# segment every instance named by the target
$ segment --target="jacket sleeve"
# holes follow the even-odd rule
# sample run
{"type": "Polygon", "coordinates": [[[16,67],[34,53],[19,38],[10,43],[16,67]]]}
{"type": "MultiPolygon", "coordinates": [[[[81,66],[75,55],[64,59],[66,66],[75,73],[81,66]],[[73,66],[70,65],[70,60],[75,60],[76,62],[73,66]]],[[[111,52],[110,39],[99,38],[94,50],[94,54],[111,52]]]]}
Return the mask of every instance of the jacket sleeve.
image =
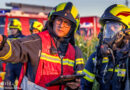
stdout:
{"type": "Polygon", "coordinates": [[[95,75],[93,71],[94,67],[93,60],[95,60],[95,53],[93,53],[89,58],[86,63],[85,68],[83,70],[83,74],[85,74],[85,75],[81,80],[81,89],[84,90],[92,90],[93,83],[95,78],[95,75]]]}
{"type": "Polygon", "coordinates": [[[83,70],[84,66],[84,62],[83,57],[81,50],[77,47],[75,47],[76,53],[76,57],[75,55],[76,59],[75,62],[76,66],[75,64],[76,68],[76,72],[77,74],[81,74],[83,70]]]}
{"type": "Polygon", "coordinates": [[[32,60],[31,62],[35,64],[35,61],[39,59],[39,53],[41,50],[41,41],[40,37],[36,34],[35,35],[31,35],[24,38],[11,41],[10,40],[6,40],[6,41],[5,43],[0,51],[0,59],[5,61],[6,62],[16,62],[14,63],[23,62],[27,62],[28,60],[32,60]]]}

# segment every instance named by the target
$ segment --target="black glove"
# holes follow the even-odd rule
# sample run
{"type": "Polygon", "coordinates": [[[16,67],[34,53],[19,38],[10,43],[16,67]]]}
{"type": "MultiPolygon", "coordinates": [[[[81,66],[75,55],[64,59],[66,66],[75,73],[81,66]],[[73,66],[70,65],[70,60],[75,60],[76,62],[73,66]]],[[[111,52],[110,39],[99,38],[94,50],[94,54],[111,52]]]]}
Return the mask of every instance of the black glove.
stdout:
{"type": "Polygon", "coordinates": [[[0,43],[0,50],[2,50],[5,43],[6,43],[7,39],[8,38],[4,35],[2,35],[3,39],[2,43],[0,43]]]}
{"type": "Polygon", "coordinates": [[[101,44],[100,52],[102,56],[106,56],[110,55],[110,50],[108,49],[110,49],[107,44],[103,44],[102,46],[101,44]]]}

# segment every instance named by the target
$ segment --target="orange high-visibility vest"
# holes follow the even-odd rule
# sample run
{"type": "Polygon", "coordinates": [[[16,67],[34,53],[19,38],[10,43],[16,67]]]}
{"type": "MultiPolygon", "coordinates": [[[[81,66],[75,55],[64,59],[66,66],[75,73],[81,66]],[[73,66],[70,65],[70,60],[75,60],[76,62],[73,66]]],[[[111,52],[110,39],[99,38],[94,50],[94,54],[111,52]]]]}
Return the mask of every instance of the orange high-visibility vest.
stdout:
{"type": "MultiPolygon", "coordinates": [[[[59,85],[55,86],[47,87],[44,85],[55,79],[61,75],[61,60],[58,55],[57,53],[53,55],[51,55],[50,50],[52,43],[55,48],[56,48],[53,38],[51,37],[48,31],[43,31],[45,32],[38,33],[38,34],[40,37],[42,41],[42,50],[40,58],[39,63],[36,74],[35,80],[35,84],[39,85],[40,86],[48,89],[49,90],[59,90],[59,85]]],[[[70,75],[74,74],[74,70],[75,56],[75,49],[69,42],[68,47],[65,57],[63,59],[63,75],[70,75]]],[[[65,85],[62,85],[62,90],[65,88],[65,85]]],[[[21,73],[24,73],[24,69],[23,69],[21,73]]],[[[19,85],[20,87],[21,82],[19,85]]],[[[24,75],[20,76],[23,77],[23,76],[24,75]]],[[[25,66],[24,68],[26,68],[25,66]]]]}
{"type": "MultiPolygon", "coordinates": [[[[40,59],[36,75],[35,82],[36,84],[46,88],[50,90],[58,90],[59,88],[59,86],[52,86],[47,88],[45,85],[46,84],[55,79],[61,75],[61,60],[58,55],[57,52],[55,55],[51,55],[50,50],[52,43],[55,48],[56,48],[53,38],[51,37],[48,31],[43,31],[45,32],[42,32],[38,34],[41,38],[42,42],[42,50],[40,59]]],[[[72,75],[74,73],[74,69],[73,66],[74,68],[75,54],[75,48],[69,43],[67,51],[65,57],[63,59],[63,75],[72,75]]]]}

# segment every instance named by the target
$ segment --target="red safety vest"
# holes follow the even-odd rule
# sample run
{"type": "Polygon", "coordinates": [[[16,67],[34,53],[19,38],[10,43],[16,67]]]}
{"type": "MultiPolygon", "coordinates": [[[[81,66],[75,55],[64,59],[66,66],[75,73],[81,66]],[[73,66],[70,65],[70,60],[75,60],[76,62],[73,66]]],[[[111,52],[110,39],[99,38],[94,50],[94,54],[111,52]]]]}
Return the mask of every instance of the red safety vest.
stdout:
{"type": "MultiPolygon", "coordinates": [[[[58,55],[59,54],[51,55],[50,52],[51,45],[52,43],[55,48],[56,48],[53,38],[51,37],[48,31],[43,31],[45,32],[42,32],[38,34],[40,37],[42,41],[42,50],[40,58],[39,63],[36,74],[35,80],[35,84],[36,84],[43,87],[48,89],[49,90],[59,90],[59,85],[55,86],[47,87],[44,85],[55,79],[61,75],[61,60],[58,55]]],[[[73,66],[74,68],[75,56],[75,48],[69,43],[67,51],[65,57],[63,59],[63,75],[72,75],[74,73],[74,69],[73,66]]],[[[63,90],[65,86],[62,85],[62,90],[63,90]]]]}

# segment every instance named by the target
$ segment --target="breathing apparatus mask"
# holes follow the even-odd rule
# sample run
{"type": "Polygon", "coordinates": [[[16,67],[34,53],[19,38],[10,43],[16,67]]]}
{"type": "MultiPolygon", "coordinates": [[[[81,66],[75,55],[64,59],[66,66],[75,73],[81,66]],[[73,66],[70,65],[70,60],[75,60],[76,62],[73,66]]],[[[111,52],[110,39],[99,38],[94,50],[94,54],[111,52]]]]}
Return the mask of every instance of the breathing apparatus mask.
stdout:
{"type": "Polygon", "coordinates": [[[103,43],[108,44],[110,47],[112,45],[117,38],[116,37],[117,33],[121,32],[122,30],[123,32],[124,27],[122,23],[118,22],[114,21],[116,22],[110,21],[106,21],[106,23],[104,27],[103,34],[103,43]]]}
{"type": "Polygon", "coordinates": [[[113,21],[106,21],[105,26],[104,24],[103,35],[103,45],[101,47],[101,53],[105,55],[111,54],[110,53],[110,49],[112,49],[112,50],[116,48],[113,46],[116,42],[117,45],[116,46],[118,45],[119,47],[121,43],[121,40],[123,40],[124,33],[123,32],[125,28],[125,27],[121,22],[113,21]]]}

